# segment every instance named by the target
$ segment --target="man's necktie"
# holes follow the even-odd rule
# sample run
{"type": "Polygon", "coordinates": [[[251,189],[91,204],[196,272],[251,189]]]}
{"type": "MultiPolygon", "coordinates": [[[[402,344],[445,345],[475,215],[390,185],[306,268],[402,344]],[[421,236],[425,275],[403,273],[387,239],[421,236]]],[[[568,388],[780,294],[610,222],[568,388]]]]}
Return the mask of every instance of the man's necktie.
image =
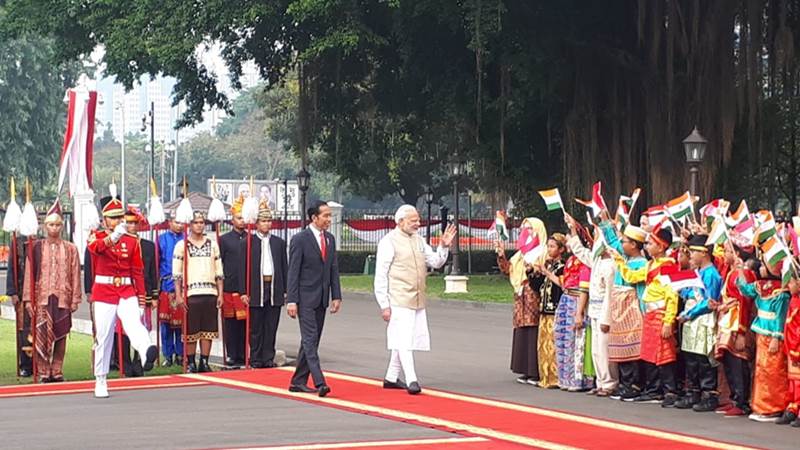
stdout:
{"type": "Polygon", "coordinates": [[[321,255],[324,262],[327,258],[327,253],[326,242],[323,230],[320,234],[320,245],[321,255]]]}

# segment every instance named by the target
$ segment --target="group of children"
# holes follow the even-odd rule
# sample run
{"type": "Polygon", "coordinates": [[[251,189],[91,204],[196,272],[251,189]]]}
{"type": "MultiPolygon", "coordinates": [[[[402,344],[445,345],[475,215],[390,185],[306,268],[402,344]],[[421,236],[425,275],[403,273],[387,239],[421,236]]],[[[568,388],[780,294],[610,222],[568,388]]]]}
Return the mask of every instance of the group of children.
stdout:
{"type": "Polygon", "coordinates": [[[555,388],[637,403],[660,403],[662,407],[721,413],[725,417],[747,416],[753,420],[800,427],[800,283],[794,271],[795,258],[784,238],[792,226],[777,222],[774,232],[788,255],[783,256],[766,242],[729,230],[723,244],[711,242],[708,227],[691,221],[684,229],[667,222],[649,223],[645,215],[639,226],[614,222],[604,210],[593,234],[565,213],[569,234],[547,234],[541,221],[532,217],[521,223],[528,236],[541,236],[547,248],[532,261],[523,249],[508,260],[498,242],[498,265],[509,276],[515,291],[514,337],[511,369],[521,375],[516,381],[545,388],[555,388]]]}

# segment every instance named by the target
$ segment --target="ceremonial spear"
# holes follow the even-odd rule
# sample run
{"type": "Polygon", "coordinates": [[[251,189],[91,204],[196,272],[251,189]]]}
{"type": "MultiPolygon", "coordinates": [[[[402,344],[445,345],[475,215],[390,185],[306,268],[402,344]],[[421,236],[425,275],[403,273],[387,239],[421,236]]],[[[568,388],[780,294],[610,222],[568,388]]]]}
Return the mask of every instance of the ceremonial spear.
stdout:
{"type": "Polygon", "coordinates": [[[252,175],[250,181],[250,194],[244,201],[242,209],[243,218],[247,226],[247,234],[246,251],[247,255],[246,262],[246,294],[249,299],[246,311],[245,364],[246,369],[250,369],[250,307],[249,302],[253,301],[250,299],[251,289],[251,259],[252,237],[252,231],[257,220],[258,216],[258,201],[253,194],[254,190],[254,185],[252,175]]]}
{"type": "Polygon", "coordinates": [[[193,210],[188,195],[186,178],[184,175],[183,182],[183,198],[179,204],[176,213],[176,221],[184,224],[184,237],[183,241],[184,255],[182,265],[182,270],[183,274],[182,285],[184,316],[182,322],[183,356],[183,373],[186,373],[187,367],[187,326],[189,310],[188,305],[188,233],[188,225],[193,219],[193,210]]]}
{"type": "MultiPolygon", "coordinates": [[[[214,225],[218,247],[221,248],[220,237],[220,226],[227,218],[223,203],[216,197],[216,185],[215,176],[212,176],[212,186],[211,193],[212,199],[208,209],[208,213],[207,217],[208,221],[216,223],[214,225]]],[[[222,331],[223,362],[227,360],[225,341],[224,325],[222,331]]],[[[224,318],[222,314],[222,308],[219,309],[219,314],[221,318],[220,323],[224,324],[224,318]]]]}
{"type": "MultiPolygon", "coordinates": [[[[22,213],[19,206],[16,201],[15,183],[13,177],[11,177],[10,184],[10,194],[11,198],[7,206],[5,215],[3,221],[3,230],[11,234],[11,251],[9,255],[11,260],[11,266],[14,278],[13,281],[18,298],[22,298],[19,288],[18,277],[18,259],[17,238],[16,234],[19,229],[20,224],[20,220],[22,213]]],[[[20,364],[21,352],[19,335],[21,330],[24,329],[24,307],[20,315],[20,301],[14,306],[15,312],[15,328],[16,350],[16,369],[17,379],[19,379],[20,371],[20,364]],[[22,316],[22,323],[20,323],[20,316],[22,316]]]]}
{"type": "Polygon", "coordinates": [[[26,177],[25,183],[26,201],[22,212],[19,229],[20,233],[27,238],[27,243],[28,251],[26,264],[29,268],[30,284],[32,338],[32,361],[33,377],[34,383],[38,378],[38,368],[36,350],[38,303],[36,300],[36,286],[35,273],[33,265],[33,251],[34,237],[38,231],[38,219],[37,214],[31,200],[31,190],[29,181],[26,177]]]}
{"type": "MultiPolygon", "coordinates": [[[[115,327],[116,340],[118,361],[118,369],[120,379],[125,377],[124,365],[123,350],[123,339],[122,335],[123,329],[120,321],[117,321],[115,327]]],[[[114,179],[112,176],[112,181],[109,185],[109,193],[112,200],[117,198],[117,187],[114,179]]],[[[123,209],[127,208],[123,203],[123,209]]]]}
{"type": "MultiPolygon", "coordinates": [[[[157,289],[160,297],[161,276],[160,272],[159,243],[158,225],[165,221],[165,216],[163,206],[157,192],[155,180],[151,178],[150,181],[151,195],[148,208],[148,222],[154,231],[154,236],[156,279],[158,284],[157,289]]],[[[156,331],[157,363],[160,367],[160,357],[161,353],[160,344],[160,326],[158,306],[160,302],[158,296],[156,299],[156,320],[155,325],[156,331]]]]}

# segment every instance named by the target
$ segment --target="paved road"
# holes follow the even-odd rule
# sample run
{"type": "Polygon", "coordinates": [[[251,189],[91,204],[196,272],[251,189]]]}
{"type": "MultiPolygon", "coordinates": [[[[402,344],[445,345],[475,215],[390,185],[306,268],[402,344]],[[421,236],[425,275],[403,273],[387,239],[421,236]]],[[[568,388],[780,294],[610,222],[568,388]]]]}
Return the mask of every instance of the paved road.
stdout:
{"type": "MultiPolygon", "coordinates": [[[[428,309],[432,340],[432,352],[417,354],[417,372],[423,386],[522,403],[586,415],[755,446],[775,448],[796,448],[797,429],[753,422],[743,418],[725,419],[715,413],[698,413],[661,408],[657,405],[635,405],[573,393],[540,389],[515,383],[514,376],[508,369],[511,338],[511,310],[509,305],[468,306],[458,302],[437,302],[428,309]]],[[[328,316],[322,341],[321,354],[324,369],[377,378],[383,378],[388,356],[385,346],[385,326],[379,315],[377,306],[369,294],[346,293],[343,308],[339,314],[328,316]]],[[[279,330],[278,347],[293,356],[299,344],[299,333],[297,323],[284,314],[279,330]]],[[[79,317],[87,311],[82,307],[79,317]]]]}

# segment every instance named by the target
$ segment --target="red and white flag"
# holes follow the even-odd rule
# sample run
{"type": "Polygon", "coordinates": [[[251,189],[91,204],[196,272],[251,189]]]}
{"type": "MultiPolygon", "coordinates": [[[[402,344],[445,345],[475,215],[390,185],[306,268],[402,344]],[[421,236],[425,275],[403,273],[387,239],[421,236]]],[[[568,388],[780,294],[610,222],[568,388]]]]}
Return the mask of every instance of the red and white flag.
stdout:
{"type": "Polygon", "coordinates": [[[584,200],[576,198],[575,197],[575,201],[583,205],[592,209],[593,216],[596,217],[599,215],[602,210],[607,209],[606,204],[602,196],[602,189],[601,182],[599,181],[593,185],[592,196],[591,200],[584,200]]]}
{"type": "Polygon", "coordinates": [[[94,129],[95,115],[97,99],[97,92],[79,88],[67,90],[68,104],[68,115],[65,139],[61,154],[58,187],[58,193],[60,194],[67,177],[69,177],[69,192],[71,197],[77,192],[90,190],[92,186],[92,164],[94,129]]]}
{"type": "Polygon", "coordinates": [[[517,243],[517,248],[523,255],[525,262],[532,264],[536,263],[540,256],[543,254],[545,246],[540,240],[537,234],[531,232],[529,228],[523,227],[520,233],[517,243]]]}
{"type": "Polygon", "coordinates": [[[662,275],[662,281],[669,285],[677,292],[685,288],[704,288],[704,284],[697,271],[695,270],[684,270],[662,275]]]}

